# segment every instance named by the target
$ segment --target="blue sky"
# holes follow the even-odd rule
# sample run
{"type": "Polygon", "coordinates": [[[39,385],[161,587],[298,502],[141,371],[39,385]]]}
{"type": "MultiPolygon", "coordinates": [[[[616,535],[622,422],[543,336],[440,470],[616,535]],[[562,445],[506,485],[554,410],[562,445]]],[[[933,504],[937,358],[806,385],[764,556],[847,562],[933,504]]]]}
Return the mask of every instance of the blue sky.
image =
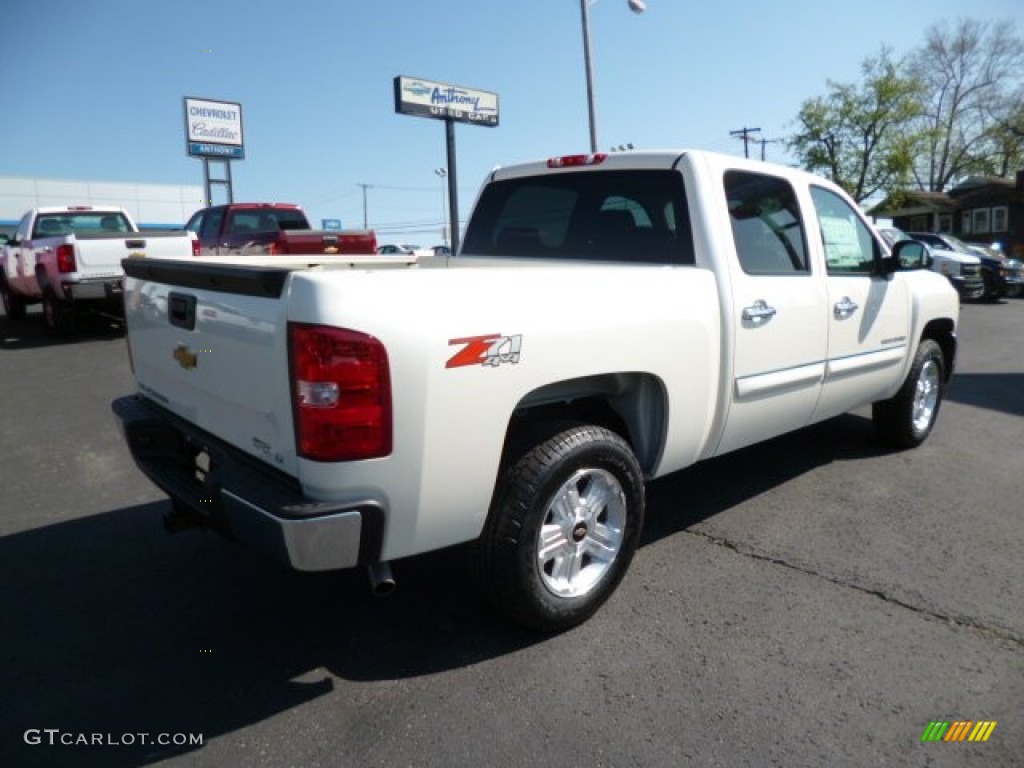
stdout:
{"type": "MultiPolygon", "coordinates": [[[[182,98],[188,95],[242,103],[247,159],[232,164],[236,200],[298,202],[314,219],[341,218],[345,226],[362,226],[363,200],[359,184],[369,184],[367,214],[383,242],[439,242],[443,184],[433,170],[446,165],[443,122],[393,113],[392,79],[402,74],[497,92],[501,101],[499,127],[456,126],[460,207],[465,219],[484,175],[496,165],[588,150],[588,134],[579,0],[328,2],[93,0],[3,0],[0,21],[5,43],[0,48],[0,175],[174,184],[202,184],[201,161],[186,157],[182,98]]],[[[825,93],[827,80],[857,80],[860,62],[886,44],[902,55],[921,44],[928,25],[965,16],[1011,24],[1024,35],[1024,4],[1017,0],[863,0],[852,3],[795,2],[749,3],[649,0],[646,14],[632,14],[624,0],[597,0],[590,9],[600,147],[630,142],[639,148],[693,147],[742,154],[744,146],[728,132],[747,126],[761,128],[761,138],[778,139],[789,134],[802,101],[825,93]]],[[[768,144],[768,160],[789,161],[781,144],[768,144]]]]}

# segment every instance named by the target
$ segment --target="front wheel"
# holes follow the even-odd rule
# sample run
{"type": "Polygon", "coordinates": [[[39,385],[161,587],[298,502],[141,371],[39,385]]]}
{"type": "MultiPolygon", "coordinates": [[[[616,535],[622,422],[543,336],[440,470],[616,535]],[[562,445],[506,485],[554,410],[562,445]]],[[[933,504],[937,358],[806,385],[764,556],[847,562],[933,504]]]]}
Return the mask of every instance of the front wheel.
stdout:
{"type": "Polygon", "coordinates": [[[511,455],[503,468],[478,549],[478,563],[487,597],[500,612],[529,627],[546,631],[561,631],[589,619],[616,589],[631,561],[642,526],[645,500],[642,471],[630,447],[620,436],[602,427],[579,425],[540,433],[522,450],[511,455]]]}
{"type": "Polygon", "coordinates": [[[23,319],[26,313],[26,303],[22,297],[11,292],[6,280],[0,277],[0,298],[3,304],[5,313],[8,319],[13,321],[23,319]]]}
{"type": "Polygon", "coordinates": [[[897,448],[912,448],[918,446],[927,438],[935,423],[944,392],[945,376],[945,362],[941,348],[934,340],[924,339],[920,343],[908,376],[898,393],[893,398],[873,404],[872,415],[877,434],[885,442],[897,448]]]}

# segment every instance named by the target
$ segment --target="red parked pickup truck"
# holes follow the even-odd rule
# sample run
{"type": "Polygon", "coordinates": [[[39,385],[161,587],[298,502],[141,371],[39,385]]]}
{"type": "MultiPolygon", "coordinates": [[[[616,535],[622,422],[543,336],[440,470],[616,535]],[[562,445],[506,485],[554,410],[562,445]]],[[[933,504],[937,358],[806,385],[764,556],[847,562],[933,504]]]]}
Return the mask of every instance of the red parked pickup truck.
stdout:
{"type": "Polygon", "coordinates": [[[374,254],[377,246],[375,232],[367,230],[312,230],[303,210],[298,205],[278,203],[234,203],[201,209],[190,218],[184,229],[197,233],[200,245],[200,255],[350,254],[374,254]]]}

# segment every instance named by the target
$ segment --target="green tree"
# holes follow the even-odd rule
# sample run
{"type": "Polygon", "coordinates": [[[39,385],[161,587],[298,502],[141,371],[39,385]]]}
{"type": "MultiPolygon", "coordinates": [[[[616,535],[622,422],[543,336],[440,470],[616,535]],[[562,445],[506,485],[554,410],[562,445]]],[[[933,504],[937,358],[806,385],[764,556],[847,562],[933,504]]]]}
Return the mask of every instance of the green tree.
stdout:
{"type": "Polygon", "coordinates": [[[1024,126],[1019,99],[1022,68],[1024,64],[1024,43],[1016,36],[1012,22],[997,24],[961,18],[951,26],[944,22],[927,30],[925,45],[910,58],[910,72],[923,86],[924,108],[919,117],[907,126],[908,135],[925,139],[913,168],[917,186],[928,191],[944,191],[952,182],[975,173],[1006,175],[1024,155],[1024,138],[1020,131],[1024,126]]]}
{"type": "Polygon", "coordinates": [[[797,117],[798,130],[787,142],[805,169],[824,174],[841,186],[858,202],[884,191],[905,186],[911,177],[916,147],[920,137],[905,130],[906,123],[921,114],[920,85],[915,78],[907,75],[901,62],[894,60],[889,49],[884,47],[877,56],[866,59],[862,64],[863,81],[859,84],[828,81],[828,94],[804,102],[797,117]]]}

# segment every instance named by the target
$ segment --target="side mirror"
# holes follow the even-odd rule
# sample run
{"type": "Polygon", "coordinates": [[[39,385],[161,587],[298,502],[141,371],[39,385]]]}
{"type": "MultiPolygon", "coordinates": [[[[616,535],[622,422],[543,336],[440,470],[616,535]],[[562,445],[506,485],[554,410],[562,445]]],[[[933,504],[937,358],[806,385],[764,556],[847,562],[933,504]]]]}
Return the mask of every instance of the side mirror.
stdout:
{"type": "Polygon", "coordinates": [[[905,240],[895,243],[890,256],[883,258],[883,272],[887,274],[897,271],[905,271],[927,268],[927,251],[923,243],[912,240],[905,240]]]}

